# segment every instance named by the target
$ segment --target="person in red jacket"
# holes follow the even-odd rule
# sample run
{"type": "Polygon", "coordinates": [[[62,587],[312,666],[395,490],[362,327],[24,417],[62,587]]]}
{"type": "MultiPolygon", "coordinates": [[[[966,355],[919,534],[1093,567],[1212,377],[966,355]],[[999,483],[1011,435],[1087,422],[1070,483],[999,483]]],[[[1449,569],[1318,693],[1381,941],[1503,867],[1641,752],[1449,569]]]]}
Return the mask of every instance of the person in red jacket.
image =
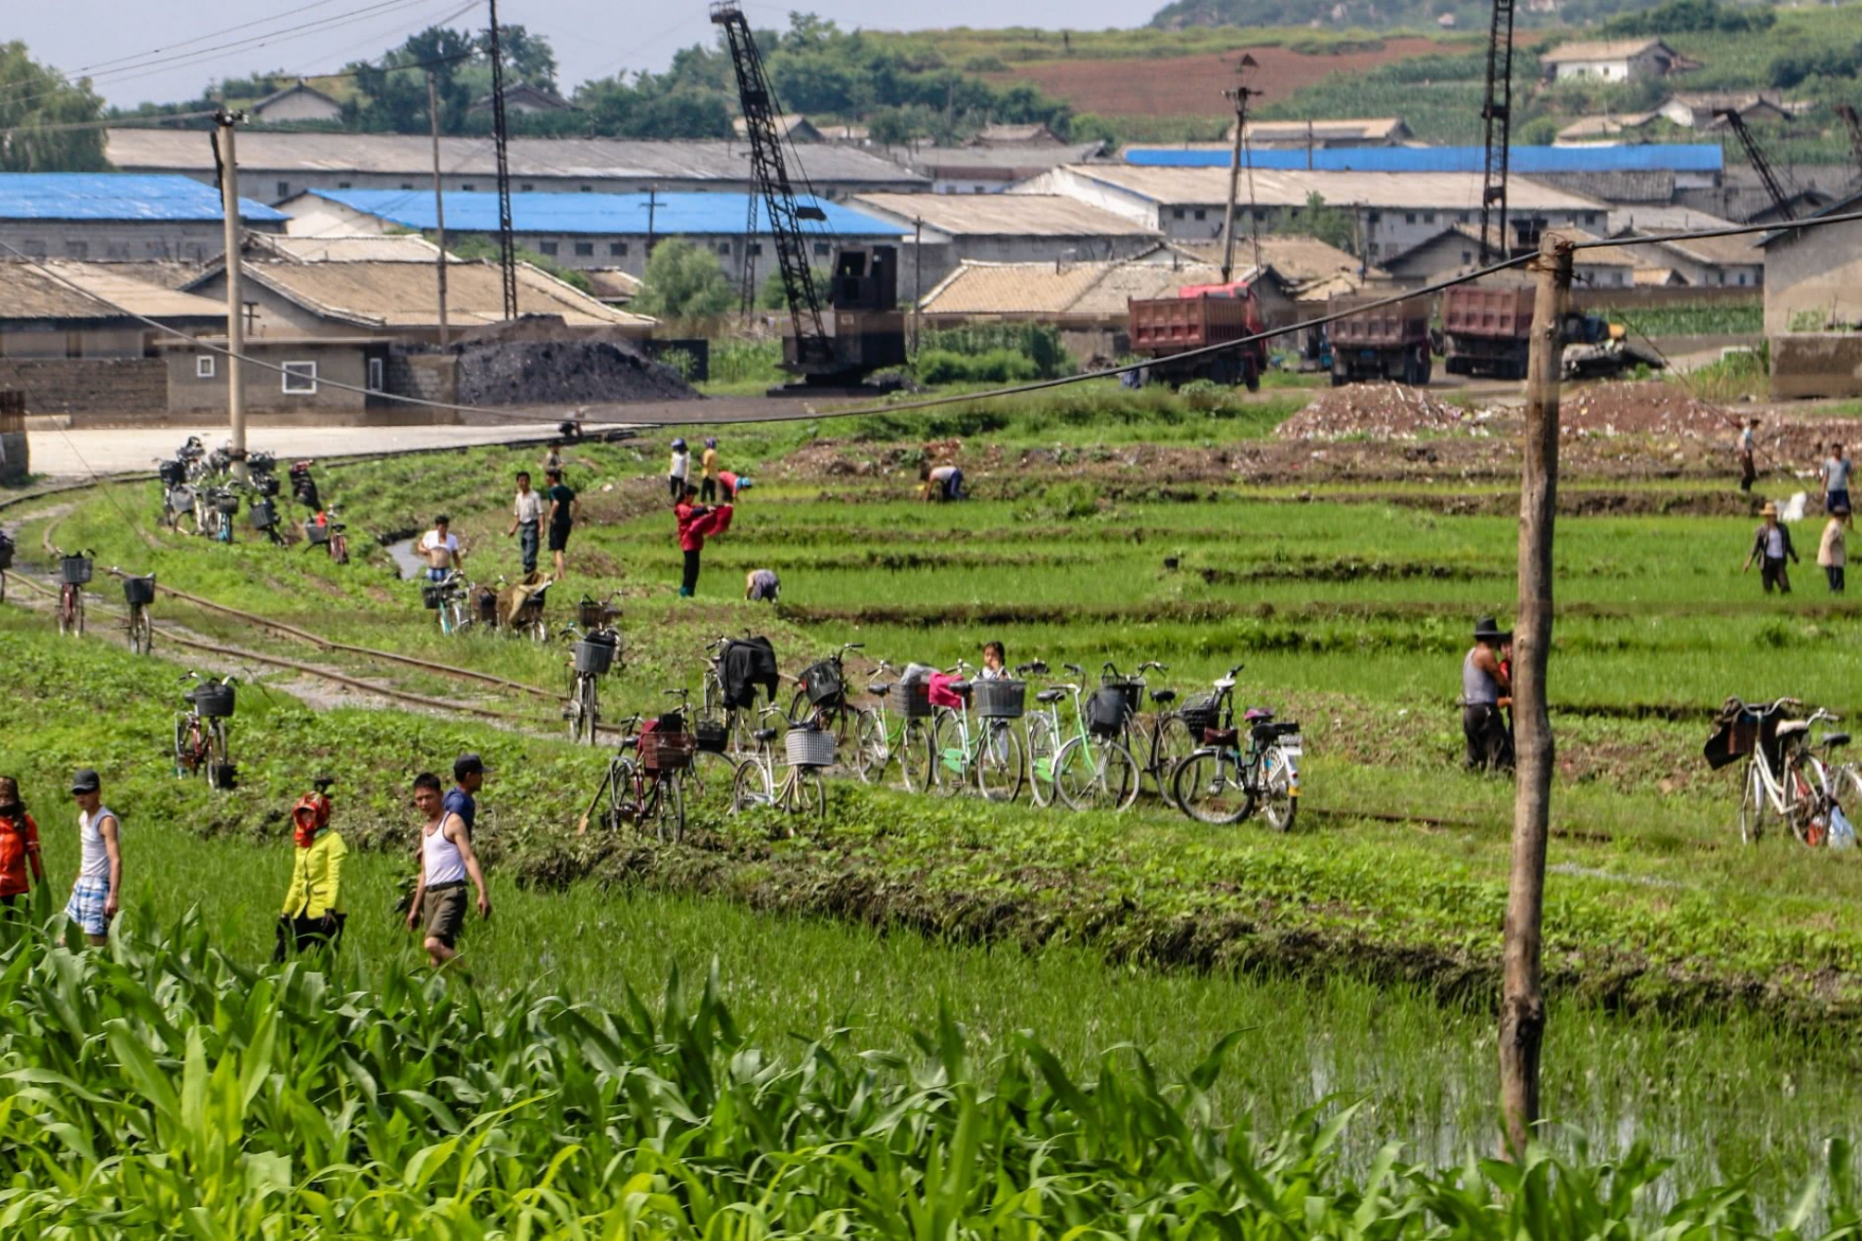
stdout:
{"type": "Polygon", "coordinates": [[[706,506],[695,503],[699,489],[687,484],[674,511],[679,542],[684,561],[680,597],[694,597],[700,569],[700,559],[706,535],[723,535],[729,528],[733,511],[733,505],[706,506]]]}
{"type": "Polygon", "coordinates": [[[10,907],[29,891],[32,883],[44,881],[38,827],[19,798],[17,782],[11,777],[0,777],[0,907],[10,907]]]}

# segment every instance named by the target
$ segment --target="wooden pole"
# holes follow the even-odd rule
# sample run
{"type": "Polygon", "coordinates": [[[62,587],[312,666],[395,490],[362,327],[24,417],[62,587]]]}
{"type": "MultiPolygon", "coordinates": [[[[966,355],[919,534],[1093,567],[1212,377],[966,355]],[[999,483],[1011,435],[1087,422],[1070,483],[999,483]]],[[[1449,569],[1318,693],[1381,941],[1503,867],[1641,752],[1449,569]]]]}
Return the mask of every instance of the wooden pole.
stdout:
{"type": "Polygon", "coordinates": [[[1537,283],[1526,396],[1518,556],[1518,614],[1515,629],[1512,693],[1516,735],[1517,779],[1509,891],[1504,930],[1504,973],[1499,1032],[1501,1103],[1506,1154],[1521,1158],[1540,1114],[1539,1072],[1546,1015],[1542,985],[1542,918],[1554,745],[1547,707],[1546,682],[1553,613],[1553,535],[1558,467],[1559,403],[1562,356],[1561,329],[1569,297],[1573,266],[1571,243],[1547,231],[1535,264],[1537,283]]]}
{"type": "Polygon", "coordinates": [[[440,129],[435,72],[429,68],[426,76],[429,102],[437,242],[439,253],[436,264],[438,300],[438,344],[442,349],[448,344],[446,236],[444,214],[442,175],[440,152],[440,129]]]}
{"type": "Polygon", "coordinates": [[[219,142],[221,189],[223,205],[224,264],[227,295],[227,354],[225,361],[228,389],[229,435],[234,474],[242,480],[245,476],[247,425],[241,361],[245,350],[242,293],[241,223],[234,127],[243,115],[222,110],[216,116],[217,137],[219,142]]]}

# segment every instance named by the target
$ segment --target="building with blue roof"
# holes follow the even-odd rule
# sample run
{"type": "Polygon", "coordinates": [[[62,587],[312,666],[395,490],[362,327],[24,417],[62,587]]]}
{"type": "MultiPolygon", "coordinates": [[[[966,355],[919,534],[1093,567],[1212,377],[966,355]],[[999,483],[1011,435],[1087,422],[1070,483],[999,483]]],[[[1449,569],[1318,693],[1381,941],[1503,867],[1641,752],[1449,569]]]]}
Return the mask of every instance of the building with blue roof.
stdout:
{"type": "MultiPolygon", "coordinates": [[[[0,256],[17,258],[15,251],[33,258],[135,261],[169,259],[202,262],[221,253],[224,233],[221,199],[217,189],[180,175],[101,173],[16,173],[0,175],[0,256]]],[[[241,198],[242,225],[251,231],[282,233],[288,217],[261,203],[241,198]]]]}
{"type": "MultiPolygon", "coordinates": [[[[759,196],[728,192],[562,193],[517,193],[511,196],[513,228],[518,245],[573,268],[621,270],[638,276],[644,273],[649,245],[676,236],[712,252],[730,278],[740,281],[746,260],[753,263],[759,279],[777,268],[764,204],[759,196]]],[[[407,230],[429,233],[438,229],[436,206],[432,191],[312,189],[286,199],[278,207],[291,218],[286,231],[301,236],[369,234],[407,230]]],[[[903,232],[897,224],[825,199],[801,197],[801,205],[818,207],[826,219],[803,222],[815,266],[826,267],[839,244],[899,243],[903,232]]],[[[484,192],[446,192],[443,200],[448,241],[463,234],[495,237],[499,224],[497,195],[484,192]]]]}
{"type": "MultiPolygon", "coordinates": [[[[1650,144],[1570,147],[1512,146],[1507,154],[1512,175],[1655,171],[1714,176],[1724,169],[1724,152],[1718,143],[1650,144]]],[[[1370,147],[1310,150],[1257,149],[1244,153],[1246,165],[1257,169],[1405,173],[1447,172],[1482,173],[1485,167],[1485,148],[1474,146],[1370,147]]],[[[1128,148],[1122,153],[1126,163],[1139,166],[1170,167],[1228,167],[1233,159],[1230,148],[1128,148]]]]}

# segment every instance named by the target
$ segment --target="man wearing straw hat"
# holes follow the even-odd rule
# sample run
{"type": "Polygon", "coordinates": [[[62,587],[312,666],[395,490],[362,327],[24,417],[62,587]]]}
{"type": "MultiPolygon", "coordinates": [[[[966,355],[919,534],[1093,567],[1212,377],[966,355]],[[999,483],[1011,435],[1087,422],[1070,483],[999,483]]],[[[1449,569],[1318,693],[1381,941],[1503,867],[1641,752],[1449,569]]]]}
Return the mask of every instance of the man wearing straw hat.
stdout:
{"type": "Polygon", "coordinates": [[[1468,770],[1512,770],[1514,763],[1512,737],[1503,710],[1511,705],[1510,675],[1502,660],[1502,650],[1511,643],[1512,634],[1499,629],[1492,616],[1478,618],[1473,633],[1474,644],[1463,659],[1462,710],[1468,770]]]}
{"type": "Polygon", "coordinates": [[[1764,521],[1757,529],[1754,544],[1741,569],[1742,573],[1749,570],[1755,560],[1760,561],[1763,590],[1769,594],[1776,587],[1780,594],[1789,594],[1791,589],[1785,561],[1799,562],[1788,529],[1779,522],[1777,504],[1768,501],[1760,511],[1764,521]]]}

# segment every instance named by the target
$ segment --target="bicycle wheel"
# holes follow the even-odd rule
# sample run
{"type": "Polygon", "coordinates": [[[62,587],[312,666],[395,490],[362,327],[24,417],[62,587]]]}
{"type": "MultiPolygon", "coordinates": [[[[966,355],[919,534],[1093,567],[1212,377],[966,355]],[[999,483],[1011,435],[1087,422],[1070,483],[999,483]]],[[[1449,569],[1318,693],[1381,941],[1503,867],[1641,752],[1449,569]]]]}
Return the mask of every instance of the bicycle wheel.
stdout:
{"type": "Polygon", "coordinates": [[[1172,797],[1186,815],[1199,822],[1214,825],[1229,825],[1245,819],[1254,810],[1254,798],[1247,788],[1240,757],[1236,751],[1205,748],[1194,752],[1179,764],[1172,778],[1172,797]]]}
{"type": "Polygon", "coordinates": [[[1794,836],[1800,844],[1810,847],[1822,847],[1828,841],[1828,816],[1824,766],[1814,755],[1800,752],[1795,756],[1787,771],[1786,781],[1788,822],[1794,836]]]}
{"type": "Polygon", "coordinates": [[[1075,737],[1064,743],[1055,759],[1055,786],[1062,802],[1073,810],[1125,810],[1135,801],[1140,781],[1139,766],[1129,751],[1115,739],[1096,737],[1085,739],[1075,737]]]}
{"type": "Polygon", "coordinates": [[[0,570],[0,603],[4,603],[5,597],[6,576],[4,570],[0,570]]]}
{"type": "Polygon", "coordinates": [[[202,739],[205,751],[204,760],[209,787],[216,790],[222,789],[223,772],[229,762],[225,720],[216,718],[203,722],[204,734],[202,739]]]}
{"type": "Polygon", "coordinates": [[[739,765],[734,779],[731,804],[734,811],[740,812],[770,806],[774,801],[775,792],[772,773],[760,756],[746,760],[739,765]]]}
{"type": "Polygon", "coordinates": [[[852,768],[862,783],[873,784],[879,780],[890,757],[884,725],[878,712],[870,709],[856,709],[858,713],[855,731],[852,768]]]}
{"type": "Polygon", "coordinates": [[[173,751],[174,773],[178,779],[192,772],[191,754],[188,745],[188,717],[184,715],[176,715],[174,725],[173,751]]]}
{"type": "Polygon", "coordinates": [[[898,756],[903,787],[910,792],[924,792],[929,790],[935,774],[935,741],[933,721],[919,718],[903,720],[901,728],[898,756]]]}
{"type": "Polygon", "coordinates": [[[597,725],[599,717],[598,702],[598,678],[591,676],[583,676],[578,713],[587,742],[592,745],[597,742],[597,725]]]}
{"type": "Polygon", "coordinates": [[[1297,817],[1298,799],[1298,776],[1294,761],[1275,745],[1267,749],[1263,761],[1263,775],[1260,793],[1260,809],[1265,823],[1272,830],[1284,833],[1291,830],[1297,817]]]}
{"type": "Polygon", "coordinates": [[[1025,771],[1021,741],[1009,721],[987,719],[983,724],[983,735],[979,740],[975,765],[978,789],[986,800],[1003,804],[1013,803],[1019,795],[1025,779],[1025,771]]]}
{"type": "Polygon", "coordinates": [[[1028,716],[1026,748],[1030,793],[1034,806],[1043,807],[1051,805],[1056,798],[1053,780],[1055,757],[1059,749],[1053,723],[1046,714],[1028,716]]]}
{"type": "Polygon", "coordinates": [[[78,587],[73,587],[73,605],[75,624],[75,631],[78,636],[82,637],[85,631],[85,608],[82,588],[78,587]]]}
{"type": "Polygon", "coordinates": [[[632,759],[624,756],[617,756],[611,759],[607,784],[608,794],[608,805],[603,815],[603,824],[609,831],[617,833],[635,821],[639,808],[635,800],[637,769],[632,759]]]}
{"type": "Polygon", "coordinates": [[[131,651],[142,656],[152,653],[153,639],[152,623],[145,609],[139,606],[132,609],[129,628],[129,640],[131,651]]]}
{"type": "Polygon", "coordinates": [[[61,636],[67,636],[71,633],[73,621],[72,604],[72,595],[76,588],[66,584],[61,589],[57,616],[58,630],[61,636]]]}
{"type": "Polygon", "coordinates": [[[332,533],[328,541],[329,554],[333,562],[338,565],[348,565],[348,559],[346,536],[340,533],[332,533]]]}
{"type": "Polygon", "coordinates": [[[1159,716],[1153,730],[1151,756],[1156,763],[1150,772],[1159,798],[1168,802],[1174,798],[1169,785],[1177,767],[1200,744],[1200,738],[1192,738],[1188,728],[1180,716],[1173,712],[1159,716]]]}
{"type": "Polygon", "coordinates": [[[688,814],[696,814],[701,824],[714,825],[733,808],[733,788],[739,764],[725,754],[700,750],[695,756],[692,767],[683,780],[683,791],[688,814]]]}
{"type": "Polygon", "coordinates": [[[581,691],[582,675],[571,670],[569,674],[568,690],[562,712],[567,726],[569,739],[573,744],[581,740],[583,722],[582,715],[583,707],[581,691]]]}
{"type": "Polygon", "coordinates": [[[960,719],[954,712],[941,708],[932,721],[932,749],[933,761],[930,772],[930,787],[935,791],[946,796],[954,796],[970,782],[968,769],[970,760],[960,719]]]}
{"type": "Polygon", "coordinates": [[[798,688],[793,695],[785,714],[790,723],[799,724],[808,722],[816,716],[818,710],[808,698],[804,688],[798,688]]]}
{"type": "Polygon", "coordinates": [[[826,819],[826,786],[818,769],[809,768],[793,768],[786,795],[787,809],[805,818],[826,819]]]}
{"type": "Polygon", "coordinates": [[[1756,755],[1747,763],[1739,812],[1739,826],[1742,843],[1753,844],[1760,839],[1763,829],[1763,821],[1768,801],[1756,755]]]}
{"type": "Polygon", "coordinates": [[[685,815],[681,774],[679,770],[660,771],[654,782],[654,788],[649,797],[658,838],[661,843],[682,841],[685,824],[685,815]]]}

